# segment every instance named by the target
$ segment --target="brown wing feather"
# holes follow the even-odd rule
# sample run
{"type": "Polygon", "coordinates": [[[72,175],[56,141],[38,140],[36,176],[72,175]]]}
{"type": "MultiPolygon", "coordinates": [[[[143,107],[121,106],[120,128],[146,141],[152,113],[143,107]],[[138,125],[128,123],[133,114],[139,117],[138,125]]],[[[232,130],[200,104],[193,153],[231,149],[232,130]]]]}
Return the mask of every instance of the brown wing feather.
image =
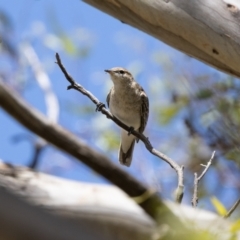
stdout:
{"type": "Polygon", "coordinates": [[[112,90],[113,89],[111,89],[108,94],[106,100],[108,106],[109,108],[110,98],[110,94],[112,90]]]}
{"type": "Polygon", "coordinates": [[[149,112],[149,101],[147,96],[143,89],[141,89],[141,102],[142,100],[141,109],[141,115],[140,113],[141,119],[141,124],[139,130],[140,133],[144,133],[143,132],[146,126],[148,120],[149,112]]]}

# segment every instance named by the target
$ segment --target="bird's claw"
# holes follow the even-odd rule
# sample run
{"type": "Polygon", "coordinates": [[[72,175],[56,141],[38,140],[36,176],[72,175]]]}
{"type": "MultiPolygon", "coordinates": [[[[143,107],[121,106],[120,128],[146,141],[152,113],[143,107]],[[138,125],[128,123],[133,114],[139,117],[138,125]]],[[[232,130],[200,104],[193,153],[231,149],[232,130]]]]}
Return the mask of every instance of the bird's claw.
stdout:
{"type": "Polygon", "coordinates": [[[128,136],[131,135],[134,130],[134,128],[133,127],[129,127],[128,136]]]}
{"type": "Polygon", "coordinates": [[[105,108],[106,107],[105,104],[104,104],[100,102],[101,103],[98,103],[96,108],[96,112],[99,111],[101,111],[103,107],[105,108]]]}

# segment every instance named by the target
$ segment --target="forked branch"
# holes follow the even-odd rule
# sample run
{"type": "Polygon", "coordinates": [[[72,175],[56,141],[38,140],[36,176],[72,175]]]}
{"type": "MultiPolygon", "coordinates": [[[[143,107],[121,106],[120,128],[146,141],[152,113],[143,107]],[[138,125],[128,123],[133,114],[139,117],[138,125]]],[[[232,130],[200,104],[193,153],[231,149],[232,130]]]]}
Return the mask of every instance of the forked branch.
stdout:
{"type": "Polygon", "coordinates": [[[213,157],[214,159],[215,152],[214,150],[210,159],[207,164],[208,165],[203,165],[203,164],[201,165],[205,168],[204,169],[200,176],[198,177],[197,173],[194,173],[194,191],[193,195],[192,202],[193,207],[196,207],[198,202],[198,185],[200,181],[204,176],[208,170],[212,163],[213,157]]]}

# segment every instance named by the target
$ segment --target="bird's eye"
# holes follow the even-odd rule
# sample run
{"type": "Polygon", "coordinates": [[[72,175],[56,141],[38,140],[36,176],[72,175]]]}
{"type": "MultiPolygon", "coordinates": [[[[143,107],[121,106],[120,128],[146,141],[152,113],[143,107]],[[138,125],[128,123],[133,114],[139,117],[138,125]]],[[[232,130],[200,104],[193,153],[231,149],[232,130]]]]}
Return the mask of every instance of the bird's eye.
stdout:
{"type": "Polygon", "coordinates": [[[120,74],[124,74],[124,71],[122,70],[119,71],[120,74]]]}

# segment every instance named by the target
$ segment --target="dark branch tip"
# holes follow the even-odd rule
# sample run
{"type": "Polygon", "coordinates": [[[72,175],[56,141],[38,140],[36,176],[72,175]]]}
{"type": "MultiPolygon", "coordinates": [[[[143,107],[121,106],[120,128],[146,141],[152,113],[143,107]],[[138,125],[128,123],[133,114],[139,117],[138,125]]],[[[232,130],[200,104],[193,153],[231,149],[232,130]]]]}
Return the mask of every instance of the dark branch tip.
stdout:
{"type": "Polygon", "coordinates": [[[67,90],[69,90],[75,87],[72,86],[74,85],[69,85],[67,88],[67,90]]]}

